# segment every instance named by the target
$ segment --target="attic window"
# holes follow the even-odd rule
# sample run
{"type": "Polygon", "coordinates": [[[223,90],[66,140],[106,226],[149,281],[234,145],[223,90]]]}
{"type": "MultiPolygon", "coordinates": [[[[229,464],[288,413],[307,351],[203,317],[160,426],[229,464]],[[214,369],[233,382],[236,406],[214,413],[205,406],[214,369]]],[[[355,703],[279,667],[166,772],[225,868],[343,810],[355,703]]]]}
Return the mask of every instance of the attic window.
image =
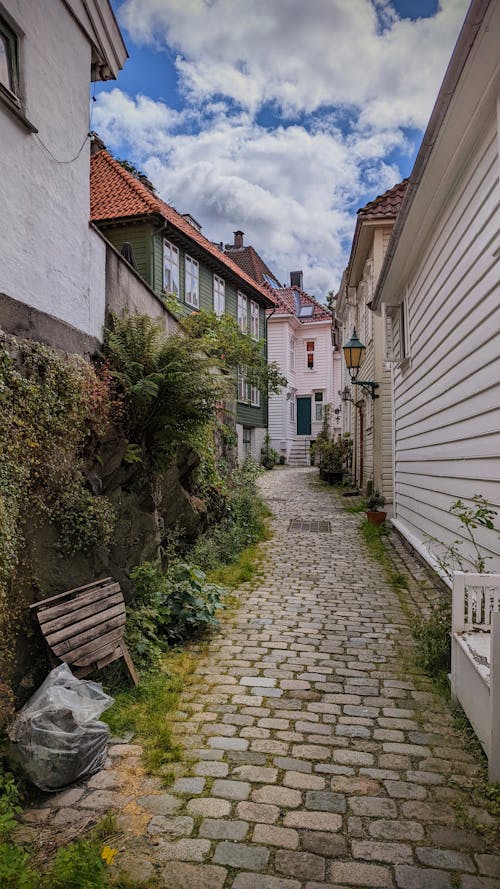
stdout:
{"type": "Polygon", "coordinates": [[[280,285],[270,276],[266,274],[263,274],[263,277],[266,283],[272,287],[274,289],[280,289],[280,285]]]}
{"type": "Polygon", "coordinates": [[[298,316],[300,318],[307,318],[312,317],[314,309],[314,306],[308,305],[303,305],[300,309],[298,316]]]}

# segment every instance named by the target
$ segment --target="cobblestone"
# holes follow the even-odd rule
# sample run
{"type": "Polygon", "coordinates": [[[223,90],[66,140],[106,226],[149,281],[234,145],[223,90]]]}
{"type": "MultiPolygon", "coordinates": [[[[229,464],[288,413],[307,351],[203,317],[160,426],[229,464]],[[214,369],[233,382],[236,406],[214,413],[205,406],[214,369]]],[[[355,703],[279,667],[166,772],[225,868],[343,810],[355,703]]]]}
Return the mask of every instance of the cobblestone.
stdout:
{"type": "MultiPolygon", "coordinates": [[[[159,781],[141,772],[140,745],[114,741],[105,770],[77,787],[37,802],[37,808],[26,812],[21,830],[28,831],[30,842],[66,827],[95,821],[108,806],[120,810],[119,823],[124,832],[124,850],[117,859],[128,864],[130,873],[154,877],[167,889],[452,889],[500,889],[498,856],[478,830],[458,826],[457,810],[477,822],[493,827],[493,819],[470,798],[478,767],[454,727],[448,705],[436,694],[428,678],[400,661],[400,650],[413,646],[408,618],[381,567],[371,557],[358,532],[359,516],[339,512],[339,495],[317,482],[317,470],[285,469],[266,474],[260,482],[271,499],[275,537],[261,546],[264,558],[258,582],[241,586],[241,608],[222,624],[221,632],[200,647],[197,669],[174,718],[179,740],[186,750],[186,762],[169,768],[176,778],[167,794],[159,781]],[[332,524],[331,534],[288,533],[289,520],[297,517],[328,519],[332,524]]],[[[387,537],[396,568],[408,578],[408,606],[415,611],[428,613],[437,595],[422,568],[405,549],[393,531],[387,537]]]]}

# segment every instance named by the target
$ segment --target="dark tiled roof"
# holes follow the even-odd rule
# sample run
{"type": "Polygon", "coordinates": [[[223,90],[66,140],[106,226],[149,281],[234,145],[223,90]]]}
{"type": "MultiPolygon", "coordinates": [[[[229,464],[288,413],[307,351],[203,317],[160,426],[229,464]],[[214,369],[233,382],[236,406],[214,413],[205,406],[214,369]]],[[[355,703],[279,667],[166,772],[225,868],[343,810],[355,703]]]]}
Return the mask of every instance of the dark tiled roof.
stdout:
{"type": "Polygon", "coordinates": [[[397,217],[406,190],[408,179],[405,179],[371,201],[357,211],[359,216],[363,219],[397,217]]]}
{"type": "Polygon", "coordinates": [[[332,314],[328,308],[300,289],[295,287],[284,288],[273,293],[278,304],[274,315],[285,314],[297,315],[296,297],[299,298],[301,307],[309,306],[313,306],[313,314],[309,317],[298,318],[299,321],[304,324],[327,320],[332,320],[332,314]]]}
{"type": "Polygon", "coordinates": [[[91,156],[90,190],[91,220],[96,223],[119,219],[157,215],[161,217],[205,251],[215,257],[221,265],[226,267],[243,281],[257,291],[271,304],[276,303],[270,288],[264,288],[229,257],[198,231],[180,214],[169,205],[151,192],[146,186],[114,159],[106,149],[101,149],[91,156]]]}
{"type": "Polygon", "coordinates": [[[243,248],[234,248],[226,247],[225,251],[236,264],[259,284],[267,284],[264,276],[266,275],[272,278],[280,288],[281,284],[251,245],[243,248]]]}

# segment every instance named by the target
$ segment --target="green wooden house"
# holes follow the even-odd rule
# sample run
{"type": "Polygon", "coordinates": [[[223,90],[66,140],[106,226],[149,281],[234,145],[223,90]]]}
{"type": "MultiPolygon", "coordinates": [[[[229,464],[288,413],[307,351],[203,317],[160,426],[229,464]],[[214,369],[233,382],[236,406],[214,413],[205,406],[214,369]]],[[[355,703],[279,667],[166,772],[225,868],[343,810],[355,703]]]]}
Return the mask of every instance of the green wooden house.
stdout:
{"type": "MultiPolygon", "coordinates": [[[[178,302],[178,314],[186,315],[199,310],[231,315],[236,319],[241,330],[261,342],[264,351],[267,347],[266,309],[274,308],[274,301],[267,291],[242,270],[216,245],[204,237],[196,220],[188,214],[182,215],[158,197],[147,180],[134,174],[116,161],[96,138],[91,159],[91,219],[115,248],[123,254],[152,289],[159,295],[166,293],[174,294],[178,302]]],[[[239,379],[237,387],[236,418],[239,457],[251,454],[258,460],[267,426],[267,398],[255,387],[248,386],[244,379],[239,379]]]]}

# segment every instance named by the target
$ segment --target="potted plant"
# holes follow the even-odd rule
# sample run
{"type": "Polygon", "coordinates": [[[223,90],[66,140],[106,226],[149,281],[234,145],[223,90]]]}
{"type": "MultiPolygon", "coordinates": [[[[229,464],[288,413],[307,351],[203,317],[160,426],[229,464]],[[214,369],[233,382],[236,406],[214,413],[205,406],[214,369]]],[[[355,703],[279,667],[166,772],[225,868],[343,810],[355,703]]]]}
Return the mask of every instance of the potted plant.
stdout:
{"type": "Polygon", "coordinates": [[[337,441],[328,441],[323,444],[321,449],[320,468],[321,477],[331,485],[340,484],[343,478],[344,464],[344,454],[341,439],[337,441]]]}
{"type": "Polygon", "coordinates": [[[386,520],[387,513],[381,509],[385,506],[385,498],[378,489],[375,489],[371,495],[365,500],[365,510],[368,521],[373,524],[380,525],[386,520]]]}
{"type": "Polygon", "coordinates": [[[267,433],[264,439],[264,444],[261,450],[261,465],[268,470],[272,469],[279,458],[278,452],[269,445],[271,441],[270,437],[267,433]]]}

